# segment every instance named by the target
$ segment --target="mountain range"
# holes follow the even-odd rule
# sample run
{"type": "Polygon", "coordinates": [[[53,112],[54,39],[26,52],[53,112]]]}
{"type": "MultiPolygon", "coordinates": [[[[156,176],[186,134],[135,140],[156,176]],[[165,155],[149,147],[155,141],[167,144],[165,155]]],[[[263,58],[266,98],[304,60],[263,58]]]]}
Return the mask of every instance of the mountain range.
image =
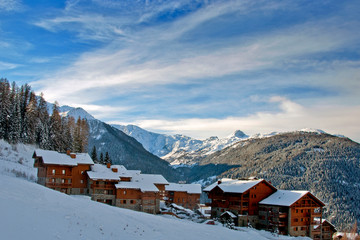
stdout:
{"type": "Polygon", "coordinates": [[[266,135],[257,135],[249,137],[241,131],[237,131],[229,137],[222,139],[214,137],[204,140],[199,140],[181,135],[167,135],[150,132],[133,125],[123,126],[117,125],[111,126],[96,119],[81,109],[65,108],[61,110],[68,115],[87,118],[90,126],[89,150],[95,145],[99,151],[108,151],[114,163],[124,165],[129,169],[140,169],[146,173],[158,173],[164,175],[169,181],[177,181],[198,182],[206,185],[220,177],[244,178],[249,177],[264,178],[280,189],[309,190],[326,203],[323,215],[341,229],[345,229],[353,224],[356,220],[360,220],[360,211],[358,207],[360,203],[360,144],[345,137],[331,135],[319,130],[306,129],[287,133],[273,133],[266,135]]]}

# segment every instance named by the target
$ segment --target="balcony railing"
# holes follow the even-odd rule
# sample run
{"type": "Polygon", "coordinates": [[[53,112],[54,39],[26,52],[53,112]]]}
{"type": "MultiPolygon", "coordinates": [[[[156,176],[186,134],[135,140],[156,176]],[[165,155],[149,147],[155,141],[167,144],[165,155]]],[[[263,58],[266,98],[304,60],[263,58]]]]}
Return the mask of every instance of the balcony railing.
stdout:
{"type": "Polygon", "coordinates": [[[46,186],[51,187],[65,187],[65,188],[73,186],[70,184],[72,183],[60,183],[52,182],[48,182],[47,181],[46,186]]]}

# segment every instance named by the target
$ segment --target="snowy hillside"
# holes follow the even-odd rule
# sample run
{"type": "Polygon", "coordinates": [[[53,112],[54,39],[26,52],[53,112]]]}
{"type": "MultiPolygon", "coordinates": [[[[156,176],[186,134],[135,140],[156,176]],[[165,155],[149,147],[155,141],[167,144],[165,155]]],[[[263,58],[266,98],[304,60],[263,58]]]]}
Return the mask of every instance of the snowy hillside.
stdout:
{"type": "Polygon", "coordinates": [[[13,145],[9,144],[3,140],[0,140],[0,174],[20,177],[32,181],[36,181],[37,177],[37,169],[33,168],[34,160],[32,159],[32,155],[36,147],[22,144],[13,145]]]}
{"type": "Polygon", "coordinates": [[[36,169],[32,168],[33,162],[31,156],[35,147],[23,145],[10,145],[3,141],[0,141],[1,156],[0,161],[0,196],[0,233],[1,239],[37,239],[41,240],[56,239],[92,239],[96,240],[103,239],[195,239],[199,240],[218,239],[257,239],[261,240],[272,239],[292,239],[288,237],[274,235],[269,232],[255,230],[246,228],[242,228],[238,231],[231,230],[219,225],[214,226],[196,223],[190,221],[176,219],[171,216],[161,216],[148,214],[110,206],[92,201],[87,196],[70,196],[44,187],[35,183],[36,169]]]}

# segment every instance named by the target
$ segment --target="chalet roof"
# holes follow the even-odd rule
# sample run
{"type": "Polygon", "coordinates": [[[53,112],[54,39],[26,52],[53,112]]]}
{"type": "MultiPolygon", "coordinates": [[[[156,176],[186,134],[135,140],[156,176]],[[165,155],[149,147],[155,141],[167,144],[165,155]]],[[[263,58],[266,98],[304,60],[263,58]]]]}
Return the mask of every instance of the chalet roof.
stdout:
{"type": "Polygon", "coordinates": [[[216,187],[218,186],[221,190],[225,192],[236,193],[243,193],[255,186],[259,183],[265,180],[263,179],[257,179],[241,180],[225,178],[224,178],[217,182],[216,182],[212,184],[204,189],[205,192],[208,192],[212,190],[216,187]]]}
{"type": "Polygon", "coordinates": [[[318,199],[314,196],[308,191],[304,191],[284,190],[279,190],[274,193],[260,202],[258,203],[261,204],[268,205],[285,206],[289,207],[295,203],[297,201],[306,195],[309,194],[313,197],[315,201],[317,201],[320,205],[324,206],[324,204],[318,199]]]}
{"type": "Polygon", "coordinates": [[[183,184],[169,183],[169,185],[166,185],[165,188],[166,191],[171,191],[186,192],[190,194],[201,194],[201,185],[199,184],[183,184]]]}
{"type": "Polygon", "coordinates": [[[87,171],[87,173],[90,179],[95,180],[119,180],[120,182],[120,177],[132,177],[132,176],[124,166],[120,165],[111,165],[109,169],[106,165],[98,164],[93,164],[95,165],[91,166],[91,171],[87,171]],[[114,172],[113,169],[117,168],[117,172],[114,172]]]}
{"type": "Polygon", "coordinates": [[[229,211],[226,211],[219,216],[222,217],[226,215],[228,215],[232,218],[237,218],[237,216],[233,213],[229,211]]]}
{"type": "Polygon", "coordinates": [[[132,176],[135,181],[137,180],[142,181],[146,181],[150,182],[154,184],[163,184],[168,185],[169,183],[162,175],[156,174],[137,174],[132,176]]]}
{"type": "Polygon", "coordinates": [[[76,166],[79,164],[88,164],[93,165],[94,163],[89,154],[85,153],[70,153],[75,155],[76,157],[75,158],[71,158],[70,156],[65,153],[60,153],[56,151],[44,150],[40,149],[36,149],[34,152],[34,157],[41,157],[43,161],[44,164],[64,165],[71,166],[76,166]]]}
{"type": "Polygon", "coordinates": [[[133,175],[131,182],[122,182],[122,181],[115,185],[116,188],[121,189],[138,189],[143,192],[157,192],[160,190],[154,185],[157,184],[166,184],[167,182],[165,178],[161,175],[147,174],[136,174],[138,175],[133,175]]]}

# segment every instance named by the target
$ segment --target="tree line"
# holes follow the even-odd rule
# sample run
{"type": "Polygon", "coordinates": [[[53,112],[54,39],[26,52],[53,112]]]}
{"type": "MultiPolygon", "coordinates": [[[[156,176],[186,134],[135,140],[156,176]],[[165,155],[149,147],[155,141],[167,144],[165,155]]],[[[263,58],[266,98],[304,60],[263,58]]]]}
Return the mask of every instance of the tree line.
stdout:
{"type": "Polygon", "coordinates": [[[53,106],[51,116],[48,111],[48,106],[42,94],[38,96],[32,91],[30,86],[26,84],[19,87],[13,82],[11,85],[7,79],[1,78],[0,81],[0,139],[3,139],[13,144],[19,143],[36,144],[40,149],[52,150],[60,152],[64,152],[68,150],[75,152],[87,152],[89,129],[86,119],[82,119],[78,118],[76,122],[73,117],[61,117],[57,101],[53,106]]]}
{"type": "Polygon", "coordinates": [[[93,145],[93,148],[91,152],[91,157],[95,164],[96,163],[103,164],[105,165],[109,163],[110,164],[112,164],[112,159],[110,157],[108,152],[105,153],[105,157],[104,158],[104,154],[101,152],[99,156],[99,158],[97,152],[95,145],[94,147],[93,145]]]}

